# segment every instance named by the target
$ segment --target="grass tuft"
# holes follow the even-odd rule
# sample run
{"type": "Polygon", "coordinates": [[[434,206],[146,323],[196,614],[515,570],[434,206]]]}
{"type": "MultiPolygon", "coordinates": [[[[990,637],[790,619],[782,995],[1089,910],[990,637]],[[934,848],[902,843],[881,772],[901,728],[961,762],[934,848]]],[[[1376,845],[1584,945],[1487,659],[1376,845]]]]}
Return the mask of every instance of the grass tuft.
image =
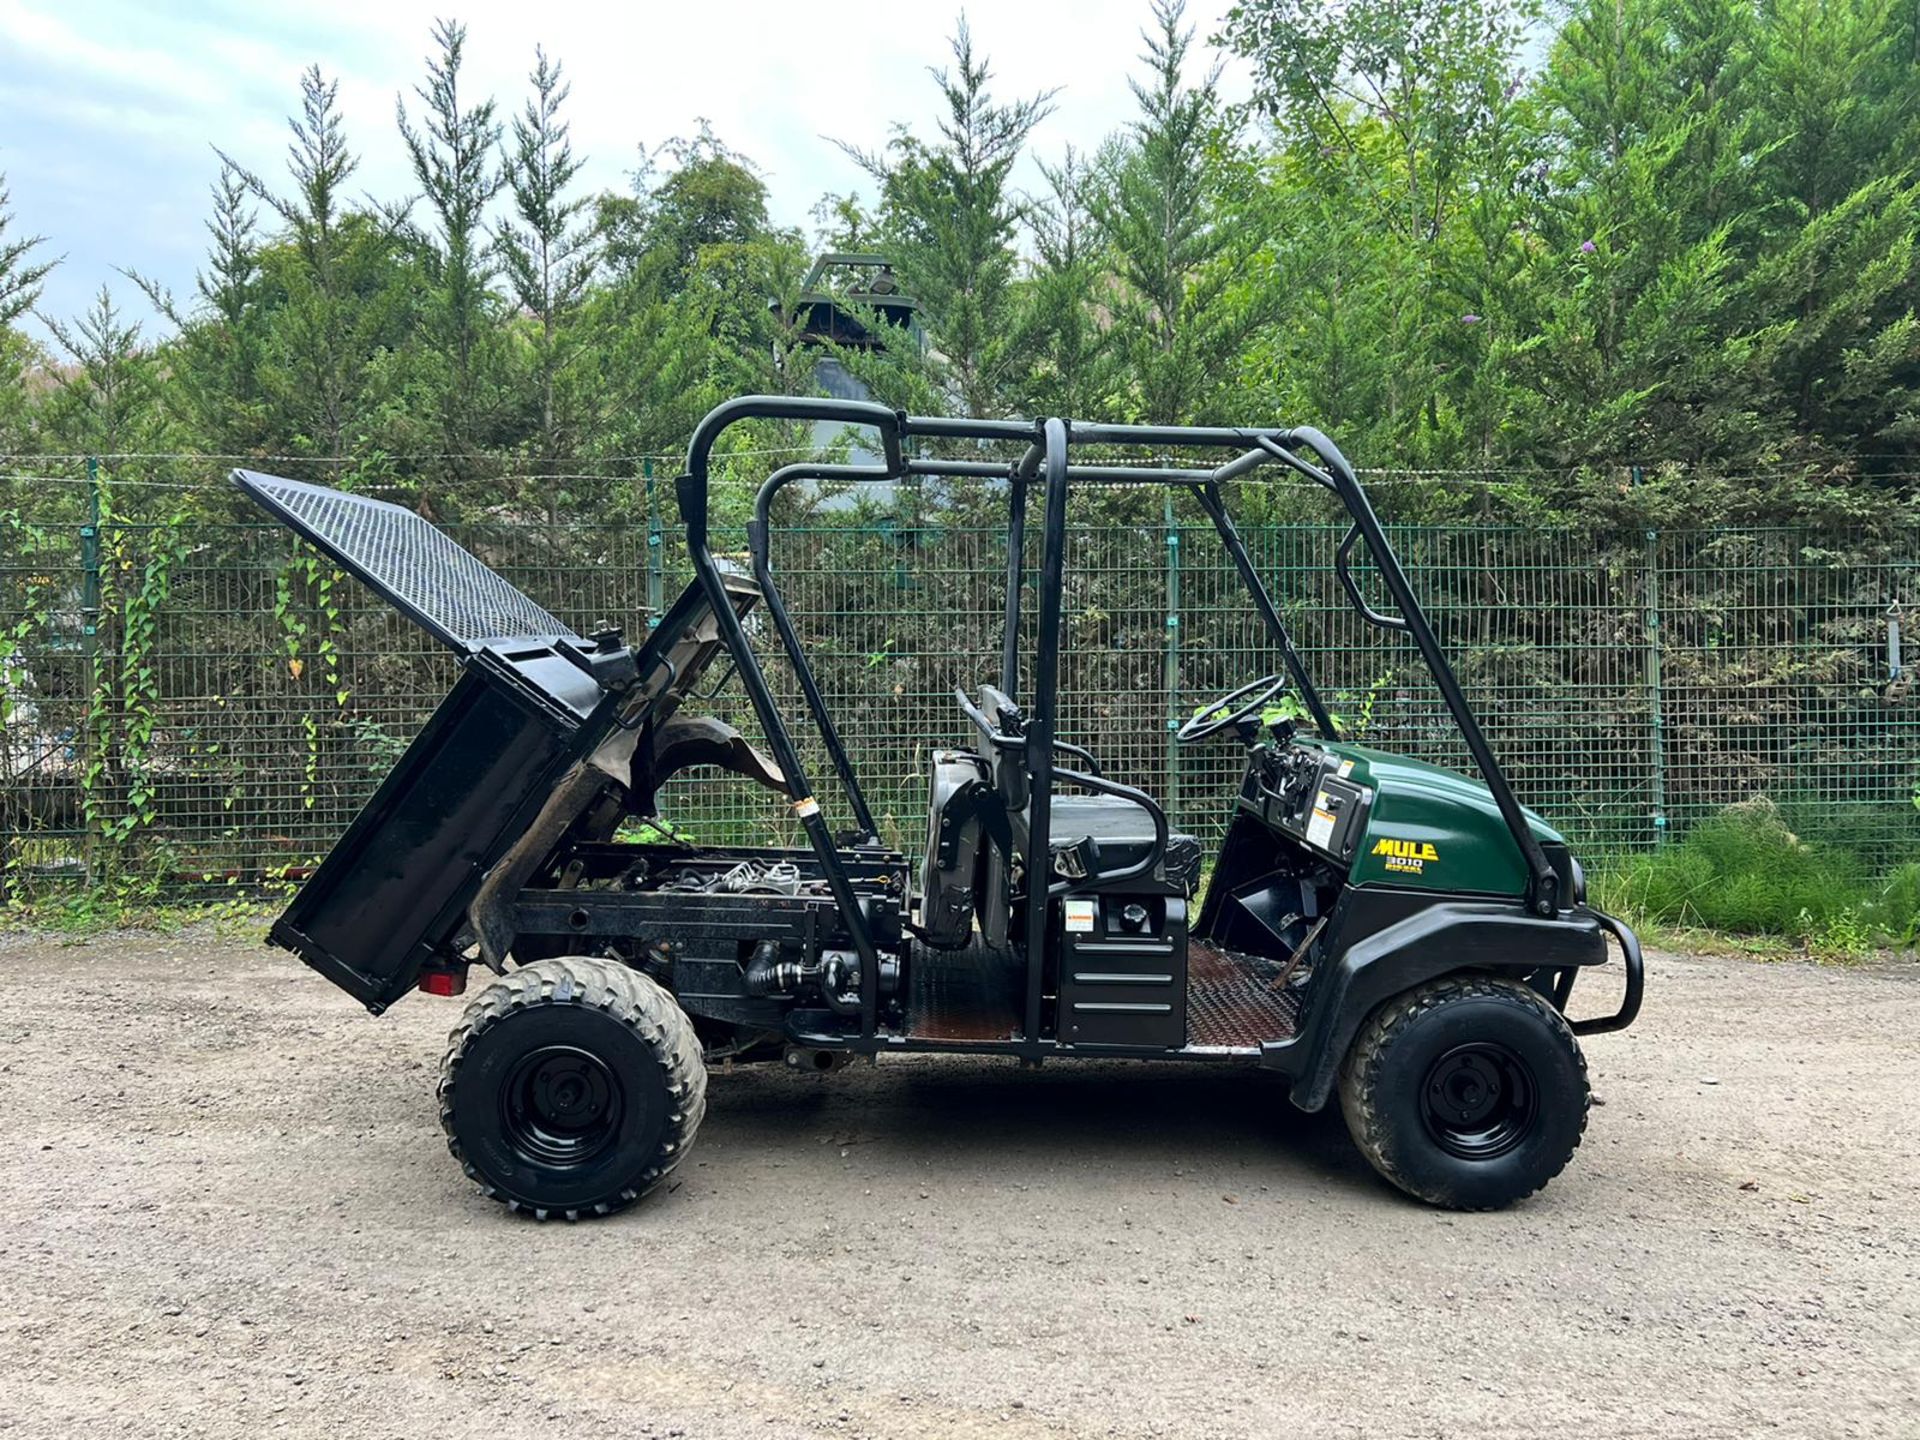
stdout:
{"type": "Polygon", "coordinates": [[[1644,924],[1793,939],[1822,959],[1853,958],[1885,940],[1911,945],[1920,929],[1920,862],[1907,862],[1876,879],[1866,859],[1835,839],[1809,839],[1790,827],[1786,817],[1770,801],[1758,800],[1734,806],[1695,826],[1676,845],[1624,859],[1595,877],[1594,892],[1602,907],[1618,909],[1644,924]]]}

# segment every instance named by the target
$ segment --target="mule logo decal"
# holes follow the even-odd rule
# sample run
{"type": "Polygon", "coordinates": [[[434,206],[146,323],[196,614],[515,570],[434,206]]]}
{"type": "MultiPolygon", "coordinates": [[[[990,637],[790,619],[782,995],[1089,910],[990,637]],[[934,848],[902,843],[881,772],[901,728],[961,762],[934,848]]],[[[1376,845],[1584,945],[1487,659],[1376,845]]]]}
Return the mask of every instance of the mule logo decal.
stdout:
{"type": "Polygon", "coordinates": [[[1384,869],[1410,874],[1422,874],[1426,862],[1439,860],[1438,852],[1431,843],[1404,839],[1380,838],[1370,852],[1375,856],[1382,857],[1384,869]]]}

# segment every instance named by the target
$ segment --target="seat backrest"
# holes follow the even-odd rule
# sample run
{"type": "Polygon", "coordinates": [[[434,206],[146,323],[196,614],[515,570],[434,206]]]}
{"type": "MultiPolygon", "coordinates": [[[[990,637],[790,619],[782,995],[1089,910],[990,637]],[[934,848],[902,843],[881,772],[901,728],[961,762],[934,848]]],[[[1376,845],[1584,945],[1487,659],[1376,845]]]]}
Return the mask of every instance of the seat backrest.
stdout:
{"type": "Polygon", "coordinates": [[[929,943],[942,949],[964,946],[971,937],[976,895],[981,885],[981,868],[987,846],[985,808],[998,806],[998,796],[992,791],[988,760],[971,752],[940,750],[933,752],[926,856],[923,863],[920,928],[929,943]]]}
{"type": "MultiPolygon", "coordinates": [[[[1023,822],[1030,800],[1030,786],[1024,749],[992,746],[990,758],[994,782],[1011,819],[1023,822]]],[[[992,685],[982,685],[979,694],[980,708],[1004,733],[1024,734],[1027,718],[1010,697],[992,685]]]]}
{"type": "MultiPolygon", "coordinates": [[[[1028,812],[1031,790],[1024,747],[988,746],[988,762],[994,788],[1003,807],[1007,824],[1004,849],[999,843],[987,846],[980,914],[981,933],[988,946],[998,951],[1008,946],[1012,919],[1009,897],[1010,875],[1014,854],[1026,845],[1028,812]]],[[[981,685],[978,706],[1003,733],[1024,734],[1027,718],[1012,699],[994,685],[981,685]]]]}

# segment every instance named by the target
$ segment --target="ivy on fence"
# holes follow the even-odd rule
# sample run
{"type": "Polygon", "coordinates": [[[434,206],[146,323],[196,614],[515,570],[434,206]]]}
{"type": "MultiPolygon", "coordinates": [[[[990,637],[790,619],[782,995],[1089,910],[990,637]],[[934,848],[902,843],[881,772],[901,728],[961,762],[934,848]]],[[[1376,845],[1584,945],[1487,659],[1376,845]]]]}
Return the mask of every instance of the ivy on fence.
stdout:
{"type": "Polygon", "coordinates": [[[111,851],[124,850],[130,840],[158,819],[152,752],[162,698],[156,652],[161,614],[171,594],[174,570],[186,551],[186,516],[177,511],[162,523],[135,528],[120,522],[114,513],[111,483],[101,476],[97,522],[104,565],[100,575],[95,640],[105,641],[110,662],[94,664],[85,729],[91,745],[80,778],[82,809],[90,828],[111,851]]]}

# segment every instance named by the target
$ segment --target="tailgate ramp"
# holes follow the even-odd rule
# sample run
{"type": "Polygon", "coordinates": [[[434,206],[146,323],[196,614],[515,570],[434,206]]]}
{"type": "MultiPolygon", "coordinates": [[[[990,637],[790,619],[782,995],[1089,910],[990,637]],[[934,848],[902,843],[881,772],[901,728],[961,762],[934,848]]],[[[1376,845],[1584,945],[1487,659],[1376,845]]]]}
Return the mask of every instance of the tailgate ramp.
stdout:
{"type": "Polygon", "coordinates": [[[579,639],[575,632],[420,515],[398,504],[243,469],[232,472],[235,485],[420,627],[457,652],[468,656],[490,643],[522,638],[579,639]]]}

